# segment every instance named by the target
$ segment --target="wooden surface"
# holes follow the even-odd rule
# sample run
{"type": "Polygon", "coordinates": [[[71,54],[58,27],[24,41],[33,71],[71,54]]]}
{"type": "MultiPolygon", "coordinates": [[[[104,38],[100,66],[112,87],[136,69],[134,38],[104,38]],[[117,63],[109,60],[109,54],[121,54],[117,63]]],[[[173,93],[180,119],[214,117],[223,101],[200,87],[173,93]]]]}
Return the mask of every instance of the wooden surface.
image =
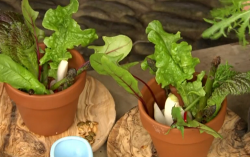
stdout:
{"type": "Polygon", "coordinates": [[[95,137],[95,141],[92,145],[92,150],[95,151],[101,147],[105,142],[112,127],[115,121],[116,114],[114,101],[111,95],[104,85],[92,77],[88,76],[86,82],[85,88],[81,94],[79,99],[78,108],[74,124],[73,124],[69,130],[61,134],[54,136],[46,137],[37,135],[30,132],[29,131],[23,122],[14,103],[12,103],[4,89],[2,84],[0,84],[0,157],[49,157],[50,148],[53,143],[58,139],[67,136],[79,136],[79,130],[84,125],[78,125],[88,120],[92,122],[97,122],[97,133],[95,137]]]}
{"type": "MultiPolygon", "coordinates": [[[[139,116],[139,111],[137,107],[135,107],[128,112],[120,119],[117,122],[110,133],[107,144],[107,152],[109,157],[157,157],[156,149],[155,150],[150,137],[146,130],[142,126],[139,116]]],[[[237,115],[233,112],[228,109],[225,121],[219,133],[223,136],[223,139],[216,139],[214,140],[207,157],[250,157],[250,133],[247,133],[247,124],[237,115]]]]}

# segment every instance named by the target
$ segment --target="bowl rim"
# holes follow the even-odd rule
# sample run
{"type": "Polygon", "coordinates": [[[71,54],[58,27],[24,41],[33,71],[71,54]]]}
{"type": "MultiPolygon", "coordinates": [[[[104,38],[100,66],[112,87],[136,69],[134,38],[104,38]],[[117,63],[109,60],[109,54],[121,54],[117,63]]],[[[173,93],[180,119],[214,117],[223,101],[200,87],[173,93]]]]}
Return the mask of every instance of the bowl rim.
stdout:
{"type": "Polygon", "coordinates": [[[56,146],[61,142],[69,140],[75,140],[83,142],[86,148],[87,152],[91,152],[88,157],[93,157],[93,154],[92,149],[88,141],[85,139],[79,136],[67,136],[62,138],[61,138],[54,142],[51,147],[50,152],[50,157],[55,157],[54,155],[56,146]]]}

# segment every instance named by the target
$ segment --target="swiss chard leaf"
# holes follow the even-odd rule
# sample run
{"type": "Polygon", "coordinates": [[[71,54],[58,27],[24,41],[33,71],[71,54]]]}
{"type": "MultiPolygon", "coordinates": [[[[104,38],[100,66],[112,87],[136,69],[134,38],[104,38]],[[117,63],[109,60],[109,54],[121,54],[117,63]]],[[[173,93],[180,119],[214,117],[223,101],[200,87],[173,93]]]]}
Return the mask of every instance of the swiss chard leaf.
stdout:
{"type": "MultiPolygon", "coordinates": [[[[184,121],[181,113],[181,108],[179,107],[173,107],[172,110],[172,116],[175,122],[171,127],[171,129],[176,128],[180,130],[182,134],[183,138],[184,136],[184,127],[188,127],[197,128],[202,132],[206,132],[206,133],[210,134],[216,138],[222,138],[222,136],[218,133],[209,127],[203,124],[202,124],[195,120],[191,120],[187,115],[187,122],[184,121]]],[[[169,131],[168,132],[169,134],[169,131]]]]}
{"type": "Polygon", "coordinates": [[[4,82],[9,84],[13,87],[19,89],[23,89],[27,91],[28,91],[31,89],[33,89],[36,95],[37,94],[48,94],[50,93],[45,87],[42,83],[39,82],[37,78],[25,68],[14,61],[8,56],[4,54],[0,54],[0,82],[4,82]]]}
{"type": "Polygon", "coordinates": [[[134,77],[125,69],[117,64],[120,57],[110,56],[104,53],[96,53],[92,55],[91,55],[90,59],[91,65],[99,74],[108,75],[110,76],[121,86],[129,93],[135,95],[141,95],[140,91],[138,87],[138,83],[134,77]]]}
{"type": "Polygon", "coordinates": [[[35,77],[38,77],[38,67],[36,51],[35,42],[33,38],[33,36],[30,32],[29,28],[25,25],[23,20],[19,14],[12,12],[7,12],[3,13],[0,13],[0,52],[9,56],[16,62],[22,65],[28,69],[35,77]]]}
{"type": "Polygon", "coordinates": [[[247,73],[240,73],[225,81],[217,88],[216,88],[212,94],[212,96],[208,99],[207,104],[208,104],[207,107],[211,106],[216,105],[216,110],[212,117],[208,120],[210,120],[217,115],[218,112],[221,107],[221,105],[226,96],[230,94],[233,95],[238,95],[250,92],[250,72],[245,72],[247,73]]]}
{"type": "Polygon", "coordinates": [[[227,36],[226,34],[231,31],[235,31],[237,33],[240,43],[244,45],[248,44],[248,42],[246,39],[245,35],[246,31],[250,32],[249,18],[250,16],[250,10],[246,11],[242,9],[249,3],[243,3],[248,1],[246,0],[227,0],[229,1],[224,1],[228,4],[223,8],[221,8],[212,10],[211,15],[213,16],[213,20],[211,20],[205,19],[206,22],[213,24],[212,26],[203,32],[202,36],[205,38],[217,39],[222,36],[227,36]]]}
{"type": "Polygon", "coordinates": [[[127,70],[128,70],[132,67],[138,64],[140,62],[132,62],[130,63],[129,63],[121,65],[121,67],[127,70]]]}
{"type": "Polygon", "coordinates": [[[66,50],[68,49],[72,49],[75,45],[76,46],[80,45],[84,47],[88,45],[96,39],[99,37],[96,34],[94,29],[89,29],[81,30],[80,26],[77,23],[72,17],[72,14],[76,12],[78,9],[79,4],[77,0],[70,0],[70,4],[69,5],[64,7],[58,6],[55,10],[51,9],[50,9],[45,13],[44,18],[42,24],[45,28],[50,30],[55,31],[50,37],[46,37],[44,41],[44,42],[47,47],[45,50],[46,52],[44,56],[40,59],[40,64],[44,64],[45,62],[50,61],[54,62],[58,64],[62,59],[67,60],[72,57],[70,53],[66,50]]]}
{"type": "Polygon", "coordinates": [[[45,35],[43,30],[40,29],[36,26],[35,21],[37,18],[39,14],[39,12],[33,10],[29,4],[28,0],[22,0],[22,6],[21,4],[22,9],[22,13],[25,20],[25,22],[28,27],[30,31],[31,32],[32,32],[34,37],[37,37],[38,41],[44,38],[45,35]]]}
{"type": "MultiPolygon", "coordinates": [[[[192,47],[185,42],[175,43],[181,39],[179,31],[177,34],[170,34],[164,31],[160,22],[155,20],[149,23],[148,27],[146,28],[146,32],[148,35],[148,40],[155,44],[155,50],[154,54],[150,56],[150,57],[155,59],[157,68],[156,75],[156,80],[163,88],[170,84],[176,86],[182,82],[187,79],[192,79],[193,75],[195,71],[195,67],[199,62],[199,58],[193,58],[191,54],[192,47]]],[[[147,60],[144,60],[142,69],[149,66],[145,66],[147,60]]]]}
{"type": "Polygon", "coordinates": [[[122,56],[118,61],[118,62],[125,58],[128,55],[132,48],[132,40],[128,37],[124,35],[117,35],[119,36],[109,37],[103,36],[103,41],[104,39],[105,45],[103,46],[88,46],[88,48],[96,50],[95,51],[95,53],[103,53],[107,54],[111,56],[122,56]]]}
{"type": "Polygon", "coordinates": [[[205,73],[203,70],[201,73],[197,75],[197,80],[193,81],[194,82],[189,82],[185,81],[178,85],[177,88],[178,92],[181,96],[185,106],[187,107],[188,106],[198,97],[200,97],[205,96],[205,92],[202,85],[202,80],[205,74],[205,73]]]}

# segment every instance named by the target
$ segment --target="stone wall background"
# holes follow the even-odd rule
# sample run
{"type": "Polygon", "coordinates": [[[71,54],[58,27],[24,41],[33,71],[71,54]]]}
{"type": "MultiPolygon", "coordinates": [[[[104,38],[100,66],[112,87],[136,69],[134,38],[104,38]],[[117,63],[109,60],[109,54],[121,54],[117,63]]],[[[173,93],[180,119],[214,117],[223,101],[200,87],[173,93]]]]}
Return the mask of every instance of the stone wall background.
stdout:
{"type": "MultiPolygon", "coordinates": [[[[146,25],[153,20],[160,20],[165,30],[172,33],[181,32],[183,39],[193,46],[193,50],[205,48],[229,43],[237,41],[236,35],[232,35],[228,38],[221,38],[215,41],[202,39],[201,34],[204,30],[210,26],[210,25],[204,22],[203,18],[209,18],[210,14],[210,9],[220,6],[219,0],[79,0],[80,5],[77,13],[73,15],[74,19],[81,25],[82,29],[87,28],[95,28],[99,37],[100,38],[93,43],[95,45],[103,45],[103,42],[100,36],[112,36],[122,34],[129,36],[136,43],[133,48],[131,54],[123,62],[128,62],[142,60],[147,55],[153,53],[154,47],[150,42],[149,44],[145,32],[146,25]]],[[[56,8],[57,4],[63,6],[68,4],[70,0],[29,0],[30,4],[34,10],[39,11],[39,18],[37,21],[37,25],[42,28],[41,24],[42,22],[43,16],[48,8],[56,8]]],[[[21,0],[0,0],[0,10],[9,10],[21,12],[20,3],[21,5],[21,0]]],[[[77,48],[86,60],[94,52],[86,48],[77,48]]],[[[46,31],[46,35],[48,35],[52,32],[46,31]]]]}

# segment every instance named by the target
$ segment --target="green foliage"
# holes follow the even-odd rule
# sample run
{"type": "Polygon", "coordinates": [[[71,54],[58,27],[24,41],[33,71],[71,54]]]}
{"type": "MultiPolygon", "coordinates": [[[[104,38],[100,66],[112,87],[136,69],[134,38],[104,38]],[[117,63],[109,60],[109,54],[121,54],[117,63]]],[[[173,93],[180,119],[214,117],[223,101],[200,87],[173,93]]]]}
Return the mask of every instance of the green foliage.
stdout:
{"type": "Polygon", "coordinates": [[[249,20],[250,14],[250,10],[245,11],[244,9],[243,11],[243,7],[248,5],[250,4],[244,3],[248,0],[226,0],[222,1],[225,6],[222,8],[212,10],[211,13],[213,20],[211,20],[205,19],[205,21],[211,24],[212,24],[212,26],[203,32],[202,37],[206,38],[217,39],[222,36],[227,36],[226,34],[230,32],[230,31],[234,31],[236,32],[239,39],[240,43],[244,45],[248,44],[248,41],[246,40],[245,33],[249,33],[250,29],[249,20]]]}
{"type": "Polygon", "coordinates": [[[17,63],[24,66],[25,67],[36,77],[38,77],[38,65],[37,60],[36,49],[34,40],[33,36],[30,32],[29,28],[25,25],[21,15],[13,12],[4,12],[6,13],[1,12],[0,15],[0,52],[9,56],[17,63]]]}
{"type": "MultiPolygon", "coordinates": [[[[163,88],[170,84],[177,87],[177,84],[181,84],[184,80],[188,79],[192,79],[193,75],[195,71],[194,67],[199,63],[199,58],[193,58],[191,54],[192,47],[185,42],[177,43],[181,38],[179,32],[176,34],[170,34],[164,31],[160,22],[155,20],[149,23],[148,27],[146,28],[146,32],[148,35],[148,40],[155,44],[155,50],[154,54],[149,56],[156,61],[156,65],[157,69],[156,74],[156,80],[163,88]]],[[[142,68],[145,70],[148,67],[146,59],[142,64],[142,68]]]]}
{"type": "Polygon", "coordinates": [[[172,110],[172,116],[175,122],[172,126],[171,124],[171,128],[168,132],[169,133],[171,129],[175,128],[179,129],[181,131],[183,138],[184,136],[184,127],[188,127],[197,128],[202,132],[206,132],[206,133],[210,134],[216,138],[222,138],[222,136],[218,133],[209,127],[203,124],[202,124],[195,120],[191,120],[187,115],[187,122],[184,121],[181,113],[181,108],[179,107],[173,107],[172,110]]]}
{"type": "MultiPolygon", "coordinates": [[[[50,63],[50,66],[57,67],[61,60],[67,60],[72,57],[70,53],[66,49],[71,49],[75,46],[79,46],[80,45],[84,47],[88,45],[96,39],[99,37],[96,34],[94,29],[89,29],[81,30],[80,26],[77,23],[72,17],[72,14],[76,12],[78,9],[79,4],[77,0],[70,0],[70,4],[67,6],[63,7],[59,6],[54,10],[53,9],[49,9],[44,16],[44,18],[42,23],[43,27],[50,30],[55,31],[50,37],[45,37],[44,42],[47,47],[45,50],[46,52],[44,56],[40,59],[40,63],[41,65],[48,61],[52,61],[53,66],[50,63]]],[[[53,67],[52,71],[56,71],[58,69],[53,67]]],[[[51,75],[55,72],[50,72],[51,75]]]]}
{"type": "Polygon", "coordinates": [[[247,73],[240,73],[233,76],[233,77],[226,80],[217,88],[216,88],[212,94],[212,96],[208,99],[207,104],[208,104],[207,107],[211,106],[216,105],[216,110],[214,114],[210,119],[210,120],[217,115],[217,114],[221,107],[221,104],[226,97],[226,96],[230,94],[233,95],[238,95],[248,93],[250,92],[250,72],[245,72],[247,73]]]}
{"type": "Polygon", "coordinates": [[[114,80],[128,92],[132,94],[137,96],[141,95],[138,87],[138,83],[136,80],[130,73],[127,69],[128,69],[132,66],[136,65],[138,63],[132,63],[125,65],[120,66],[119,63],[122,59],[128,55],[132,48],[132,43],[131,39],[126,36],[120,35],[119,36],[111,37],[104,37],[102,38],[106,41],[104,46],[93,46],[89,47],[95,49],[95,54],[91,55],[90,58],[90,62],[95,71],[103,75],[107,75],[111,76],[114,80]],[[113,46],[108,46],[111,45],[113,46]]]}
{"type": "Polygon", "coordinates": [[[187,107],[199,97],[205,96],[205,92],[202,85],[202,80],[205,74],[205,73],[203,70],[201,73],[197,75],[197,80],[196,80],[192,82],[187,82],[186,80],[177,86],[178,93],[180,94],[184,103],[185,107],[187,107]]]}
{"type": "Polygon", "coordinates": [[[122,56],[118,61],[118,62],[125,58],[128,55],[132,48],[132,43],[131,39],[124,35],[117,35],[119,36],[109,37],[103,36],[103,41],[104,39],[105,45],[103,46],[88,46],[88,48],[96,50],[95,51],[95,53],[102,53],[109,54],[111,56],[117,56],[121,55],[122,56]],[[125,52],[127,53],[124,53],[125,52]]]}
{"type": "Polygon", "coordinates": [[[31,33],[33,33],[33,34],[34,39],[36,36],[38,41],[44,38],[45,35],[43,30],[42,30],[37,27],[36,26],[35,21],[37,18],[39,14],[39,12],[33,10],[29,4],[28,0],[22,0],[22,5],[21,5],[23,17],[24,17],[25,23],[28,27],[31,33]]]}
{"type": "Polygon", "coordinates": [[[9,84],[13,87],[17,89],[22,89],[28,91],[31,89],[33,89],[36,95],[37,94],[49,94],[49,92],[42,83],[40,83],[36,77],[26,69],[25,68],[14,61],[8,56],[4,54],[0,54],[0,82],[4,82],[9,84]]]}
{"type": "Polygon", "coordinates": [[[236,75],[239,72],[237,72],[233,70],[233,66],[232,66],[227,63],[222,65],[218,65],[220,66],[218,67],[215,75],[213,86],[213,90],[214,89],[220,86],[222,83],[236,75]]]}

